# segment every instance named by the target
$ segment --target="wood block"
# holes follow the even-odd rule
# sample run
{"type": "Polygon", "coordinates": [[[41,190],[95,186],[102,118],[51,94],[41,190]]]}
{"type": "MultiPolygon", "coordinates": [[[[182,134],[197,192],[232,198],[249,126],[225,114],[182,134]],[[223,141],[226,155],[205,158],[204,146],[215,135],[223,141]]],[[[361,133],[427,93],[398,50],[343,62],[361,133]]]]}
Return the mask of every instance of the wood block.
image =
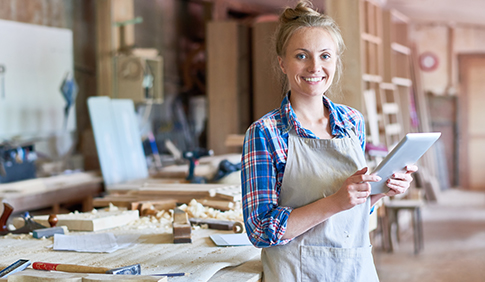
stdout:
{"type": "MultiPolygon", "coordinates": [[[[98,211],[95,213],[89,212],[83,213],[59,214],[57,226],[67,226],[68,229],[72,231],[95,231],[112,228],[125,225],[130,222],[140,218],[138,210],[129,210],[125,211],[98,211]]],[[[45,226],[49,226],[47,214],[44,216],[35,216],[33,220],[45,226]]]]}
{"type": "Polygon", "coordinates": [[[146,215],[147,210],[152,210],[157,211],[173,209],[176,207],[177,201],[173,199],[168,199],[164,200],[153,200],[137,201],[132,203],[131,208],[133,210],[137,209],[142,216],[146,215]]]}
{"type": "Polygon", "coordinates": [[[242,200],[242,195],[241,186],[239,185],[229,185],[231,186],[220,187],[222,188],[217,188],[215,191],[215,195],[220,198],[228,200],[233,202],[242,200]]]}
{"type": "Polygon", "coordinates": [[[192,242],[191,237],[191,225],[189,221],[187,213],[180,209],[176,208],[175,210],[174,208],[173,221],[173,231],[174,243],[190,243],[192,242]]]}

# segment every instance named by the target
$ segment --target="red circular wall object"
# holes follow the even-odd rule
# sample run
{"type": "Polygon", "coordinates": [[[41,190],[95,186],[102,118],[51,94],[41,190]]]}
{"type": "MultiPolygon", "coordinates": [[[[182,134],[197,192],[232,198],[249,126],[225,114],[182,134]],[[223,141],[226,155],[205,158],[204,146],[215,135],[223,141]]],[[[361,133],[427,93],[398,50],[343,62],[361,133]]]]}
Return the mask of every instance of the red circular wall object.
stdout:
{"type": "Polygon", "coordinates": [[[430,72],[436,70],[439,64],[439,59],[434,53],[430,52],[423,52],[419,57],[419,61],[420,67],[423,71],[430,72]]]}

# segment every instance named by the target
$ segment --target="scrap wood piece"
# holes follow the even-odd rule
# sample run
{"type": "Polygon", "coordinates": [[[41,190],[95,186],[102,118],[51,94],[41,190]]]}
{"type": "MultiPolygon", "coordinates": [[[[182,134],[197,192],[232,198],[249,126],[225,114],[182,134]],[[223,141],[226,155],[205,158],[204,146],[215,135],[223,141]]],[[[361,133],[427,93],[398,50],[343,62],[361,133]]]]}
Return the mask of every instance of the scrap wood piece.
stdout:
{"type": "MultiPolygon", "coordinates": [[[[62,226],[67,226],[68,229],[74,231],[95,231],[117,227],[125,225],[135,220],[139,219],[139,214],[138,210],[112,211],[100,211],[96,210],[96,212],[61,214],[58,215],[58,221],[57,225],[62,226]]],[[[48,219],[49,215],[44,215],[42,216],[35,216],[34,220],[42,225],[49,226],[48,219]]]]}
{"type": "Polygon", "coordinates": [[[163,200],[152,200],[136,201],[131,203],[131,210],[138,210],[141,216],[149,215],[153,215],[160,211],[165,210],[173,209],[175,208],[177,204],[177,200],[173,199],[167,199],[163,200]]]}
{"type": "Polygon", "coordinates": [[[231,185],[227,186],[226,184],[226,186],[218,188],[215,191],[215,196],[235,202],[237,201],[241,201],[242,200],[242,196],[241,185],[231,185]]]}
{"type": "Polygon", "coordinates": [[[217,199],[217,197],[213,197],[215,198],[208,198],[196,199],[196,201],[200,203],[204,206],[209,207],[223,211],[227,211],[236,208],[236,205],[234,201],[231,201],[223,199],[217,199]]]}
{"type": "Polygon", "coordinates": [[[180,209],[176,208],[174,210],[172,227],[173,225],[173,242],[176,243],[192,243],[191,236],[191,225],[189,221],[188,216],[186,212],[180,209]]]}

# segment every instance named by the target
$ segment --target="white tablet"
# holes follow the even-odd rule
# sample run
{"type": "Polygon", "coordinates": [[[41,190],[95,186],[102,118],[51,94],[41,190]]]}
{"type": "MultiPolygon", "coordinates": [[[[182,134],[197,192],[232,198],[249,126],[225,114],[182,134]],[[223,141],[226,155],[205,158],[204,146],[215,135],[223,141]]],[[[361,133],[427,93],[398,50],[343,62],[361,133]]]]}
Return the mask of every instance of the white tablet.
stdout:
{"type": "Polygon", "coordinates": [[[442,133],[436,132],[431,133],[410,133],[405,136],[386,157],[376,168],[371,174],[376,174],[382,178],[380,182],[369,182],[372,189],[371,194],[387,193],[389,190],[385,182],[391,177],[393,173],[401,171],[408,165],[416,164],[420,157],[437,141],[441,134],[442,133]]]}

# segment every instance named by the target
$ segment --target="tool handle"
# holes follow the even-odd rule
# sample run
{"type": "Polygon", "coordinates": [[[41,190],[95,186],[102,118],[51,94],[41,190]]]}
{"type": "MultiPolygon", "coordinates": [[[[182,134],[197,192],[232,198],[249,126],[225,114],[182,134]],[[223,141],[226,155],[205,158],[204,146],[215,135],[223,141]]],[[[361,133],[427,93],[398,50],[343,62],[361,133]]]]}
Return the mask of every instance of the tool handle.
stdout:
{"type": "Polygon", "coordinates": [[[4,202],[3,201],[4,210],[3,208],[3,213],[0,218],[0,231],[9,231],[7,226],[7,222],[10,216],[13,211],[13,207],[10,205],[4,202]]]}
{"type": "Polygon", "coordinates": [[[84,266],[80,265],[64,264],[59,264],[40,262],[35,262],[31,265],[33,269],[44,270],[53,271],[51,270],[58,271],[70,272],[83,273],[105,273],[109,270],[108,268],[96,267],[84,266]]]}

